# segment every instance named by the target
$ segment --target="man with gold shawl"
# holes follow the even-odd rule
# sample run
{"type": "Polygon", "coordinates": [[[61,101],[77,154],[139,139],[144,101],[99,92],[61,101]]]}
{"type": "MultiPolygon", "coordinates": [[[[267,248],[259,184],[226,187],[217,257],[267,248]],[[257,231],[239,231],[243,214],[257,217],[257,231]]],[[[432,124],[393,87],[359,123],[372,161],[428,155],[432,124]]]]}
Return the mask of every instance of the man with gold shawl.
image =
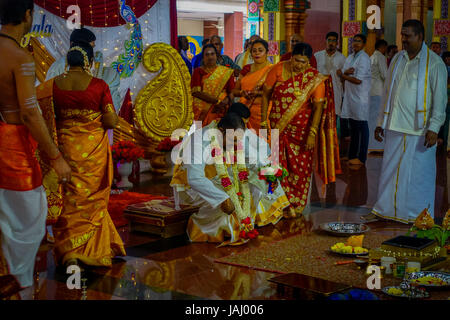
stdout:
{"type": "Polygon", "coordinates": [[[378,199],[373,209],[372,213],[362,218],[366,221],[372,221],[378,217],[404,223],[414,222],[417,216],[423,209],[427,208],[432,217],[434,212],[436,169],[436,142],[440,128],[444,123],[446,116],[447,94],[447,71],[441,58],[426,46],[424,39],[424,28],[421,22],[417,20],[408,20],[403,24],[401,33],[404,50],[399,52],[393,59],[390,65],[384,87],[383,97],[377,127],[375,131],[375,138],[379,141],[385,140],[385,147],[380,179],[378,186],[378,199]]]}
{"type": "Polygon", "coordinates": [[[289,176],[281,182],[290,202],[289,215],[293,217],[302,214],[309,204],[310,193],[313,175],[313,159],[316,158],[316,172],[320,180],[316,179],[316,182],[323,182],[322,189],[327,184],[335,181],[336,174],[340,172],[339,152],[337,139],[333,89],[330,77],[321,75],[316,69],[310,66],[309,60],[312,56],[312,49],[310,45],[305,43],[299,43],[294,46],[291,60],[281,62],[272,68],[267,77],[264,87],[261,128],[279,129],[279,141],[280,163],[289,171],[289,176]],[[268,115],[269,100],[272,100],[272,107],[268,115]]]}
{"type": "Polygon", "coordinates": [[[262,226],[269,224],[276,224],[282,217],[282,211],[289,203],[280,185],[269,195],[266,182],[259,179],[258,173],[260,168],[270,164],[269,156],[270,149],[267,143],[250,130],[246,129],[241,117],[233,112],[229,112],[219,122],[213,121],[210,125],[197,130],[183,141],[181,146],[179,162],[176,166],[171,184],[182,203],[199,206],[199,211],[191,216],[189,220],[187,233],[192,242],[215,242],[224,245],[236,245],[245,243],[249,240],[242,236],[242,231],[249,228],[253,229],[253,225],[262,226]],[[226,129],[241,131],[242,135],[236,134],[237,142],[233,143],[233,137],[228,136],[224,139],[226,129]],[[228,181],[233,184],[231,191],[223,181],[228,181]],[[222,148],[222,142],[214,143],[222,139],[228,147],[222,148]],[[249,222],[243,225],[243,219],[249,217],[249,222]],[[233,144],[237,148],[237,152],[233,152],[233,144]]]}

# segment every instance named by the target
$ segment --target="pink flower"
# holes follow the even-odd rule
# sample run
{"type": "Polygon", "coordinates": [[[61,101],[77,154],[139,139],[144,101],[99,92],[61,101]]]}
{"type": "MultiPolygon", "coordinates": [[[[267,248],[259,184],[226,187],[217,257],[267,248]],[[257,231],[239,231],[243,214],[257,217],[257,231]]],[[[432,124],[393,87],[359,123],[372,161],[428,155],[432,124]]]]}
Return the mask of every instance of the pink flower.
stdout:
{"type": "Polygon", "coordinates": [[[227,178],[222,178],[221,181],[222,186],[225,188],[226,188],[232,185],[230,178],[226,177],[227,178]]]}
{"type": "Polygon", "coordinates": [[[242,171],[240,172],[239,172],[238,176],[241,182],[242,181],[248,180],[249,173],[247,172],[249,171],[242,171]]]}

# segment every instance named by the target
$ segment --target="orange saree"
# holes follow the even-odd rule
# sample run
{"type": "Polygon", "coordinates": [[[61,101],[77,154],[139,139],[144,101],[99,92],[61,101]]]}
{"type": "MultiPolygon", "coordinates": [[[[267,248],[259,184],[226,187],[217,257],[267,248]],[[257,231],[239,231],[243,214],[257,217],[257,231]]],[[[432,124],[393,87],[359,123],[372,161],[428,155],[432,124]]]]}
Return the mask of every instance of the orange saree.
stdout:
{"type": "MultiPolygon", "coordinates": [[[[247,91],[260,90],[265,81],[267,76],[273,65],[268,65],[261,69],[257,71],[251,72],[251,65],[246,65],[241,72],[241,90],[247,91]]],[[[254,129],[257,133],[260,128],[261,118],[261,113],[262,97],[257,97],[252,100],[248,100],[244,97],[241,97],[240,102],[246,105],[250,110],[250,117],[247,125],[249,129],[254,129]]]]}
{"type": "Polygon", "coordinates": [[[102,80],[93,77],[88,87],[85,91],[60,90],[52,79],[38,87],[40,105],[46,115],[54,114],[54,117],[46,117],[46,119],[55,119],[55,128],[59,147],[72,170],[72,180],[65,185],[62,194],[62,210],[54,226],[55,244],[55,254],[58,262],[63,264],[70,259],[77,259],[88,265],[97,266],[111,266],[113,256],[125,255],[123,243],[117,231],[114,226],[107,210],[113,174],[113,165],[107,133],[102,124],[102,114],[114,111],[108,85],[102,80]]]}
{"type": "Polygon", "coordinates": [[[336,174],[341,172],[336,128],[332,84],[329,78],[319,74],[316,69],[310,68],[292,78],[289,71],[284,68],[285,63],[281,63],[272,69],[267,78],[266,84],[273,88],[272,100],[273,104],[269,116],[271,129],[279,129],[279,142],[280,162],[289,171],[289,176],[282,181],[282,186],[288,196],[291,206],[291,213],[301,214],[307,205],[313,170],[313,159],[316,158],[315,170],[325,185],[335,181],[336,174]],[[316,142],[316,150],[306,150],[306,143],[311,127],[313,115],[313,102],[325,101],[316,142]]]}
{"type": "MultiPolygon", "coordinates": [[[[234,70],[228,67],[217,65],[213,72],[209,73],[202,67],[196,68],[194,71],[191,82],[192,92],[196,92],[201,91],[210,95],[216,98],[220,101],[226,98],[227,95],[231,92],[234,87],[234,78],[233,76],[234,70]]],[[[215,106],[196,97],[193,97],[193,104],[194,120],[198,121],[202,121],[202,126],[205,126],[209,124],[214,120],[221,118],[225,113],[226,110],[217,112],[214,109],[215,106]]]]}

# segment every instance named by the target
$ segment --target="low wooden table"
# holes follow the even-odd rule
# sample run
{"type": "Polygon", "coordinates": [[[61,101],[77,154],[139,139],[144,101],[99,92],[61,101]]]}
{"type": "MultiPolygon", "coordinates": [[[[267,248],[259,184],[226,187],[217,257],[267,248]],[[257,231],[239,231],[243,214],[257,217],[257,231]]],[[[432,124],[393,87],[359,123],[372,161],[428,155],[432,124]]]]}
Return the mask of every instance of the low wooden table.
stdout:
{"type": "Polygon", "coordinates": [[[294,299],[324,299],[335,293],[341,292],[350,289],[351,286],[318,278],[296,273],[289,273],[269,279],[269,281],[277,284],[277,291],[283,296],[290,296],[294,299]]]}
{"type": "Polygon", "coordinates": [[[183,234],[186,232],[187,225],[190,215],[198,211],[198,209],[200,208],[186,205],[180,205],[180,210],[176,210],[173,198],[167,198],[169,199],[156,200],[130,205],[124,210],[124,217],[130,221],[131,231],[136,231],[159,235],[164,238],[168,238],[183,234]]]}

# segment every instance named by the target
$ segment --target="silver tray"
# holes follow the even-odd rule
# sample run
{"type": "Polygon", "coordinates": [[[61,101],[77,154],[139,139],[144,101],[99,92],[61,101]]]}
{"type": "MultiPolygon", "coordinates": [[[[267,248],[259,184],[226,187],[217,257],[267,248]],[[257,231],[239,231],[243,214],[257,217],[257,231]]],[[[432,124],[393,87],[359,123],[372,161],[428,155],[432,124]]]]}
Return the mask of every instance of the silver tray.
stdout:
{"type": "Polygon", "coordinates": [[[425,291],[423,291],[421,295],[412,297],[412,296],[404,294],[404,293],[401,295],[395,295],[388,293],[388,291],[389,289],[394,287],[395,288],[402,289],[398,286],[388,286],[390,287],[386,287],[382,288],[382,292],[387,295],[393,297],[399,298],[416,299],[425,299],[430,297],[429,293],[425,291]]]}
{"type": "Polygon", "coordinates": [[[431,271],[419,271],[421,272],[417,272],[407,273],[405,276],[405,280],[409,281],[410,283],[425,287],[432,288],[445,288],[450,287],[450,273],[431,271]],[[414,281],[423,277],[428,277],[426,276],[431,276],[442,280],[447,284],[443,285],[427,284],[421,284],[414,281]]]}
{"type": "Polygon", "coordinates": [[[358,223],[349,223],[335,222],[332,222],[328,223],[324,223],[320,225],[320,228],[325,231],[331,234],[338,236],[348,236],[361,234],[366,232],[370,230],[370,229],[367,225],[358,223]]]}

